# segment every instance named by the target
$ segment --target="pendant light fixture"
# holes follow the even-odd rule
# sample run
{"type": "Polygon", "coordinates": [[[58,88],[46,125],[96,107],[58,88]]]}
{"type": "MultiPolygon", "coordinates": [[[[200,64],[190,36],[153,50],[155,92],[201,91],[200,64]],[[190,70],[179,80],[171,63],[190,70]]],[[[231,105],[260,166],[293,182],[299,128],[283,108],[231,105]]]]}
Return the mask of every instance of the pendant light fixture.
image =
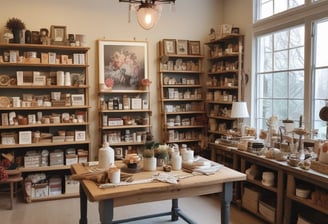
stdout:
{"type": "Polygon", "coordinates": [[[137,17],[137,20],[140,26],[145,29],[148,30],[154,27],[157,23],[160,17],[162,8],[161,4],[174,4],[176,0],[119,0],[119,2],[129,3],[130,4],[129,9],[129,22],[130,20],[130,16],[131,10],[135,9],[137,17]]]}

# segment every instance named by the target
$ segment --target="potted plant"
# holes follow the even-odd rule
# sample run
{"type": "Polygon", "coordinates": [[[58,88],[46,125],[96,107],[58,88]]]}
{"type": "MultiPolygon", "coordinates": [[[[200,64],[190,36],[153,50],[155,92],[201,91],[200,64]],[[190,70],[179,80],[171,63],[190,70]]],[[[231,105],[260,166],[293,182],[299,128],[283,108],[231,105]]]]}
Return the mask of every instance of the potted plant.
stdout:
{"type": "Polygon", "coordinates": [[[166,161],[168,158],[168,152],[170,148],[168,145],[164,144],[165,145],[159,145],[157,146],[159,147],[155,148],[155,156],[157,159],[157,166],[164,166],[166,161]]]}
{"type": "Polygon", "coordinates": [[[155,143],[154,141],[148,141],[150,142],[146,142],[144,151],[143,152],[143,169],[146,171],[155,171],[157,166],[157,159],[156,159],[154,150],[157,146],[158,148],[159,143],[155,143]]]}
{"type": "Polygon", "coordinates": [[[13,34],[14,35],[13,42],[16,43],[20,43],[21,32],[25,29],[25,24],[19,19],[14,17],[9,19],[8,20],[6,23],[6,28],[10,30],[13,34]]]}

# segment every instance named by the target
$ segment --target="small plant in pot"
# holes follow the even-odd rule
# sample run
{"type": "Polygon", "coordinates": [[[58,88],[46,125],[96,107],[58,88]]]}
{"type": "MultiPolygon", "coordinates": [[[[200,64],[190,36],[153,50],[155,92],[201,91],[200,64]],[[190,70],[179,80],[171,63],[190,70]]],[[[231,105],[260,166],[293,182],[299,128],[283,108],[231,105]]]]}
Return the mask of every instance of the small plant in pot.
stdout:
{"type": "Polygon", "coordinates": [[[160,145],[156,148],[155,149],[155,156],[157,159],[157,166],[164,166],[166,161],[168,158],[168,152],[170,148],[168,145],[164,144],[165,145],[160,145]]]}
{"type": "Polygon", "coordinates": [[[155,154],[154,150],[159,144],[152,141],[150,141],[145,144],[145,148],[143,151],[143,169],[146,171],[155,171],[157,166],[157,159],[155,158],[155,154]]]}
{"type": "Polygon", "coordinates": [[[26,29],[25,28],[25,24],[19,19],[14,17],[9,19],[8,20],[6,23],[6,28],[10,30],[13,33],[14,37],[13,39],[14,43],[20,43],[20,38],[22,30],[26,29]]]}

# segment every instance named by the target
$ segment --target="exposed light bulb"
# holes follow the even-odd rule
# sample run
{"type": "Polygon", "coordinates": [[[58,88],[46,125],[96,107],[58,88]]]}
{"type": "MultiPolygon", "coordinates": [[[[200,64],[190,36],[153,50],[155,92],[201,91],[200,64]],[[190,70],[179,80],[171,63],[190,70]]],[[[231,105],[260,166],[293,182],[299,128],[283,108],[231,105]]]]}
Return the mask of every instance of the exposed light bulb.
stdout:
{"type": "Polygon", "coordinates": [[[143,28],[147,30],[153,28],[157,23],[160,16],[160,12],[158,10],[151,6],[147,7],[140,7],[137,11],[137,18],[139,25],[143,28]]]}

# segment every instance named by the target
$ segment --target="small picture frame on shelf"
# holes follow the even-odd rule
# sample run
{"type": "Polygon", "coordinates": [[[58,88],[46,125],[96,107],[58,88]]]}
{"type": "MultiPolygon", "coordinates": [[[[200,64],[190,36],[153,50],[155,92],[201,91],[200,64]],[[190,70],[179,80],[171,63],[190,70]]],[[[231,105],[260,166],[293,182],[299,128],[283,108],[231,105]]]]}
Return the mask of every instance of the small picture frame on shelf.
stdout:
{"type": "Polygon", "coordinates": [[[222,35],[231,34],[232,32],[232,25],[230,24],[222,24],[221,27],[221,31],[222,35]]]}
{"type": "Polygon", "coordinates": [[[55,45],[64,45],[66,42],[67,41],[66,26],[62,26],[52,25],[50,29],[50,34],[52,43],[55,45]]]}
{"type": "Polygon", "coordinates": [[[163,51],[164,55],[175,55],[177,54],[176,47],[176,40],[174,39],[164,39],[163,42],[163,51]]]}
{"type": "Polygon", "coordinates": [[[85,101],[84,94],[72,94],[71,97],[71,102],[72,106],[83,106],[85,105],[85,101]]]}
{"type": "Polygon", "coordinates": [[[41,43],[40,36],[40,32],[38,31],[31,31],[31,43],[34,44],[39,44],[41,43]]]}
{"type": "Polygon", "coordinates": [[[231,34],[236,34],[236,35],[240,33],[240,29],[237,27],[233,27],[231,30],[231,34]]]}
{"type": "Polygon", "coordinates": [[[85,141],[86,139],[86,132],[84,131],[80,131],[76,130],[75,133],[75,141],[85,141]]]}
{"type": "Polygon", "coordinates": [[[177,40],[177,54],[180,55],[187,55],[188,53],[188,40],[177,40]]]}
{"type": "Polygon", "coordinates": [[[30,131],[19,131],[19,144],[32,144],[32,132],[30,131]]]}
{"type": "Polygon", "coordinates": [[[188,41],[188,47],[190,56],[191,55],[200,55],[200,41],[188,41]]]}

